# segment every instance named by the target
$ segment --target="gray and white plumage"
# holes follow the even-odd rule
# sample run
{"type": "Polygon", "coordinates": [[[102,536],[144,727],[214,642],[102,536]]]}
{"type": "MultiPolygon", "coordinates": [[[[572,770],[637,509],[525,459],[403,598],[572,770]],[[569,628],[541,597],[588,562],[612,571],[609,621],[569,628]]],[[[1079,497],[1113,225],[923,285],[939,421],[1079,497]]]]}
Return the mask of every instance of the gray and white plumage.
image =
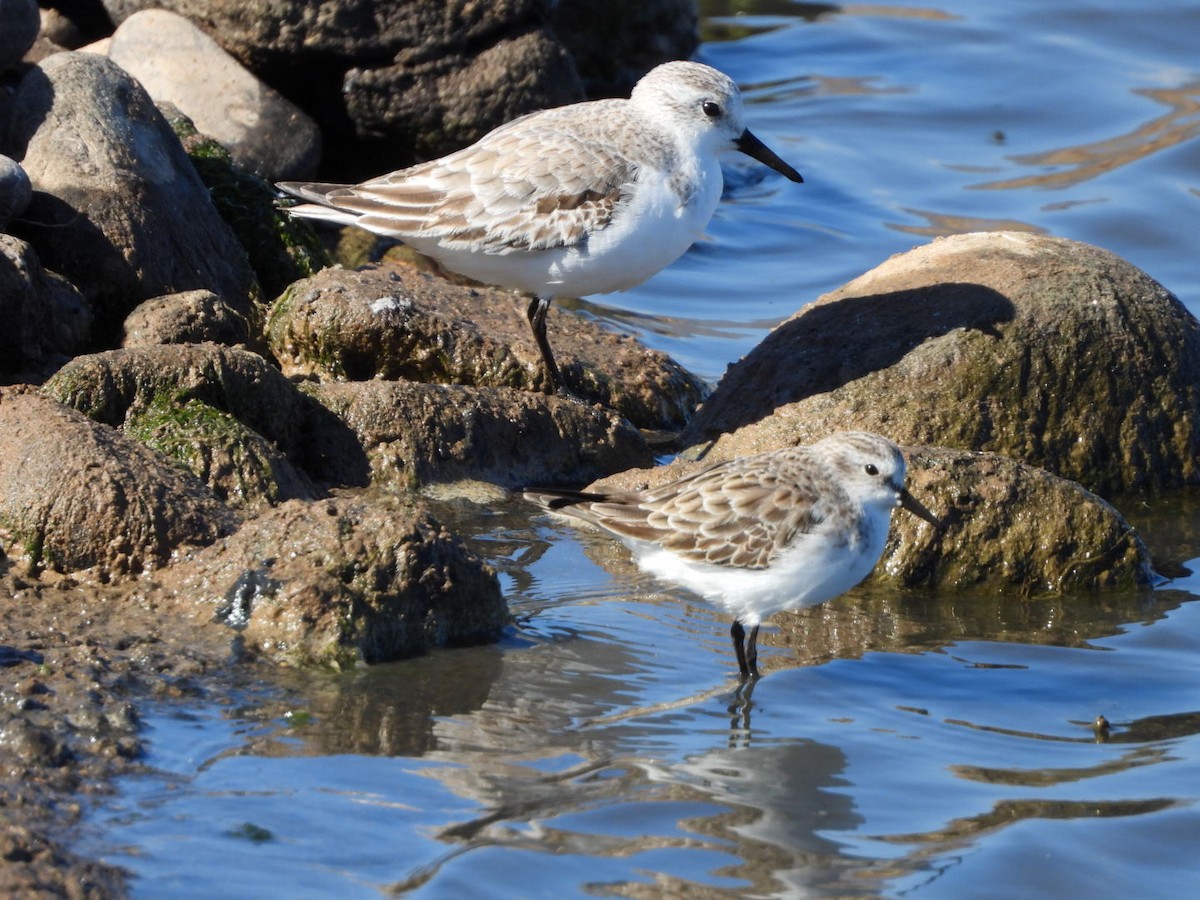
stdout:
{"type": "Polygon", "coordinates": [[[814,443],[721,462],[674,481],[640,492],[585,493],[531,488],[524,496],[545,508],[589,522],[618,537],[631,548],[638,566],[658,578],[684,586],[734,618],[734,641],[743,675],[757,675],[755,643],[760,622],[778,612],[827,602],[864,580],[877,563],[886,542],[892,510],[899,504],[939,528],[941,523],[905,489],[906,464],[900,449],[885,437],[865,432],[843,432],[814,443]],[[740,636],[744,627],[751,628],[750,642],[743,652],[740,636]]]}

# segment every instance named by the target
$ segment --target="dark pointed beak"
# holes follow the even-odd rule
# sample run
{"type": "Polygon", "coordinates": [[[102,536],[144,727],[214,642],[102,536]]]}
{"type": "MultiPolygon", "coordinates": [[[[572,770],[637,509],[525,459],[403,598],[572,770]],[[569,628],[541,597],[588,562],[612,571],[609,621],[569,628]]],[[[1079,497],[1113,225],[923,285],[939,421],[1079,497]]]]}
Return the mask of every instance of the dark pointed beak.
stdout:
{"type": "Polygon", "coordinates": [[[771,150],[747,129],[742,134],[734,143],[735,147],[741,152],[763,163],[786,177],[793,182],[802,183],[803,179],[799,173],[771,150]]]}
{"type": "Polygon", "coordinates": [[[907,489],[901,488],[899,492],[899,505],[903,508],[931,524],[936,529],[941,530],[945,527],[937,517],[911,495],[907,489]]]}

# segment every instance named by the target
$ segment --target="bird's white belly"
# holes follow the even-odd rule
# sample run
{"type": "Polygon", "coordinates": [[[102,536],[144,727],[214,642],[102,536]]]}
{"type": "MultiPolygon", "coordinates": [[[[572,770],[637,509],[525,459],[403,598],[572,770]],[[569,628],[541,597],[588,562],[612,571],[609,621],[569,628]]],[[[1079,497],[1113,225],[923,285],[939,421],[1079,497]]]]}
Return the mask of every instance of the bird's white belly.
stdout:
{"type": "Polygon", "coordinates": [[[515,251],[503,254],[455,251],[410,241],[417,249],[441,261],[447,268],[479,281],[548,296],[575,297],[626,290],[644,282],[681,256],[704,231],[719,200],[722,185],[719,165],[714,171],[700,174],[689,202],[684,204],[665,176],[657,175],[639,183],[628,203],[616,211],[607,227],[591,233],[586,241],[571,247],[537,251],[515,251]]]}
{"type": "Polygon", "coordinates": [[[710,605],[738,619],[743,625],[752,626],[781,611],[821,604],[838,596],[863,581],[879,561],[887,535],[886,519],[881,529],[871,529],[865,541],[852,544],[815,535],[797,542],[765,569],[743,569],[687,561],[668,551],[657,548],[634,548],[641,567],[655,577],[681,585],[701,597],[710,605]]]}

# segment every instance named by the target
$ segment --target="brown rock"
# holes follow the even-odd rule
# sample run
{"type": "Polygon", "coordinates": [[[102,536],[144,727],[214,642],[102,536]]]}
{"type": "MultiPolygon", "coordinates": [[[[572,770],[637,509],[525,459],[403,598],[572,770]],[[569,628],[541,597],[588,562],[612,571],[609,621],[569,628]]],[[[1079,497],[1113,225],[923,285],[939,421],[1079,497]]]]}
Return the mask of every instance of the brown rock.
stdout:
{"type": "Polygon", "coordinates": [[[695,442],[740,429],[727,456],[786,443],[806,443],[830,431],[857,428],[876,431],[901,442],[993,451],[1037,465],[1105,494],[1200,482],[1200,324],[1175,297],[1135,267],[1105,251],[1072,241],[1020,233],[989,233],[948,237],[899,255],[799,312],[730,370],[690,425],[684,441],[695,442]]]}
{"type": "Polygon", "coordinates": [[[209,342],[227,345],[245,344],[249,339],[249,326],[246,316],[211,291],[198,290],[152,298],[139,305],[126,318],[123,325],[122,347],[130,347],[209,342]]]}
{"type": "Polygon", "coordinates": [[[613,412],[568,400],[512,390],[374,381],[359,383],[323,384],[305,388],[355,433],[370,462],[372,482],[412,488],[431,483],[471,479],[511,487],[529,484],[579,484],[603,474],[652,462],[652,453],[636,430],[613,412]]]}
{"type": "Polygon", "coordinates": [[[369,498],[323,500],[312,504],[290,501],[248,522],[235,534],[175,567],[173,583],[181,595],[212,604],[215,615],[241,631],[247,649],[288,664],[318,663],[339,666],[382,662],[419,654],[438,647],[495,641],[508,621],[508,612],[494,573],[451,536],[420,507],[397,496],[377,495],[369,498]]]}
{"type": "MultiPolygon", "coordinates": [[[[355,380],[378,378],[545,390],[545,374],[525,316],[529,298],[499,289],[456,286],[434,275],[402,264],[357,271],[330,268],[292,286],[272,307],[267,328],[269,346],[289,374],[355,380]]],[[[681,428],[702,393],[702,384],[666,355],[643,348],[637,342],[552,306],[547,328],[566,381],[584,396],[609,405],[641,428],[681,428]]]]}
{"type": "Polygon", "coordinates": [[[0,392],[0,521],[6,552],[35,569],[43,566],[62,572],[91,569],[102,579],[136,573],[163,565],[182,544],[204,545],[233,530],[234,516],[197,480],[165,463],[155,454],[116,431],[35,393],[9,390],[0,392]]]}

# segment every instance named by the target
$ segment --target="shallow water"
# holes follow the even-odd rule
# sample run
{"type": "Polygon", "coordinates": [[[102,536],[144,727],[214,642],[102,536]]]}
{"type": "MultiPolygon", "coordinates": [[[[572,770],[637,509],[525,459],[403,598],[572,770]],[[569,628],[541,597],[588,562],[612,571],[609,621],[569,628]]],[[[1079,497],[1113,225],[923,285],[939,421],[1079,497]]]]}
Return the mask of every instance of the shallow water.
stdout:
{"type": "MultiPolygon", "coordinates": [[[[497,567],[519,623],[498,646],[451,651],[344,675],[281,672],[273,683],[249,686],[236,707],[159,708],[146,717],[153,776],[133,779],[89,821],[88,848],[133,871],[136,896],[620,896],[1178,896],[1200,873],[1194,850],[1200,822],[1200,578],[1186,575],[1157,591],[1037,601],[857,592],[822,609],[781,617],[763,638],[765,679],[739,693],[724,620],[638,575],[620,548],[508,504],[494,511],[441,509],[497,567]]],[[[746,160],[729,160],[729,191],[703,243],[641,289],[580,304],[714,380],[782,317],[889,256],[940,234],[999,227],[1033,229],[1095,243],[1134,261],[1200,313],[1195,237],[1200,233],[1200,4],[979,2],[833,7],[769,1],[705,4],[709,40],[699,55],[746,86],[753,130],[806,176],[797,187],[746,160]]],[[[1195,498],[1128,507],[1164,565],[1200,558],[1195,498]]]]}

